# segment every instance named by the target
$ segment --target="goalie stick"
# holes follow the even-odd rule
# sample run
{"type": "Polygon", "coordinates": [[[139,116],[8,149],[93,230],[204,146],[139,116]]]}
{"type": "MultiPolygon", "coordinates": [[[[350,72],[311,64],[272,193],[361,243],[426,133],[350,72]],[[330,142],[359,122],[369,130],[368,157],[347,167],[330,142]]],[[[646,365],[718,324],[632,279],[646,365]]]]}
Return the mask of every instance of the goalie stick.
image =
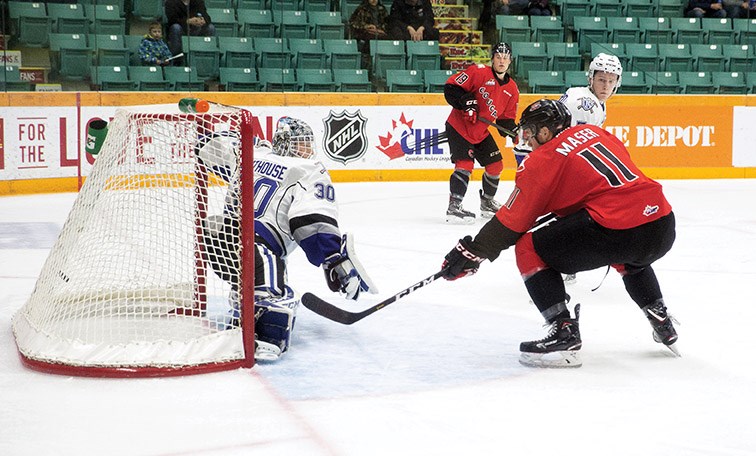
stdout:
{"type": "Polygon", "coordinates": [[[350,312],[334,305],[324,300],[309,292],[303,294],[301,301],[304,306],[315,313],[340,324],[350,325],[372,314],[394,302],[431,283],[443,275],[443,271],[440,271],[422,280],[399,292],[393,296],[371,307],[359,312],[350,312]]]}

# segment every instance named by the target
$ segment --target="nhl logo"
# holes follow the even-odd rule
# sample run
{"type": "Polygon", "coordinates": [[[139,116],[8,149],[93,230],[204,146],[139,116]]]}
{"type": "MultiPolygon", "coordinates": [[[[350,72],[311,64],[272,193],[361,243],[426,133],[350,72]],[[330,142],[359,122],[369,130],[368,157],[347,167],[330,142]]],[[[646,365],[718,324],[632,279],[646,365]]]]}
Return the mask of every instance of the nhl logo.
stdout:
{"type": "Polygon", "coordinates": [[[358,111],[355,113],[347,113],[346,110],[338,114],[331,111],[328,117],[324,121],[325,126],[324,143],[324,150],[327,156],[334,160],[345,164],[360,159],[365,153],[367,149],[367,137],[365,132],[366,120],[358,111]]]}

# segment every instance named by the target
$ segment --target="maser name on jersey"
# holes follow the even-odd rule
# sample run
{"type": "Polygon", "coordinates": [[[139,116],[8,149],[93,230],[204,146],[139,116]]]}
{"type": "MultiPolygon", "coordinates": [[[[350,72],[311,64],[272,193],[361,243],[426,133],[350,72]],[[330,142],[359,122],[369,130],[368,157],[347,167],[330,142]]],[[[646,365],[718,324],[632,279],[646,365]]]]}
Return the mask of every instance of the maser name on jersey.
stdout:
{"type": "Polygon", "coordinates": [[[584,128],[577,131],[566,138],[564,140],[555,150],[557,152],[561,154],[566,155],[577,147],[589,141],[589,140],[598,136],[598,134],[588,128],[584,128]]]}

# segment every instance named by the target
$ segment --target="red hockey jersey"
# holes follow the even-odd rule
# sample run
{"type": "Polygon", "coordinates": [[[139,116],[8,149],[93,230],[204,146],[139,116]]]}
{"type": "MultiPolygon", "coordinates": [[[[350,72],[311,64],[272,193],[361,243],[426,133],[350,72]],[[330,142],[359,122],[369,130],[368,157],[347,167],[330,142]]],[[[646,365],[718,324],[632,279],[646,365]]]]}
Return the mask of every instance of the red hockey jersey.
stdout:
{"type": "MultiPolygon", "coordinates": [[[[453,75],[447,80],[447,84],[453,84],[461,87],[466,91],[475,93],[479,108],[479,117],[483,117],[493,122],[498,119],[515,119],[517,114],[517,107],[519,100],[519,91],[514,80],[510,77],[506,83],[502,84],[497,80],[490,66],[478,64],[470,66],[466,69],[453,75]]],[[[464,112],[453,108],[447,120],[447,122],[468,141],[473,144],[477,144],[484,140],[489,133],[487,124],[480,122],[472,123],[464,119],[464,112]]]]}
{"type": "Polygon", "coordinates": [[[643,174],[633,162],[625,146],[613,135],[597,126],[589,125],[578,125],[566,129],[554,139],[528,155],[518,167],[515,179],[515,188],[509,198],[496,215],[497,219],[508,228],[517,232],[527,232],[538,217],[549,213],[564,216],[585,208],[597,223],[609,229],[629,229],[657,219],[670,213],[672,208],[663,194],[661,185],[643,174]]]}

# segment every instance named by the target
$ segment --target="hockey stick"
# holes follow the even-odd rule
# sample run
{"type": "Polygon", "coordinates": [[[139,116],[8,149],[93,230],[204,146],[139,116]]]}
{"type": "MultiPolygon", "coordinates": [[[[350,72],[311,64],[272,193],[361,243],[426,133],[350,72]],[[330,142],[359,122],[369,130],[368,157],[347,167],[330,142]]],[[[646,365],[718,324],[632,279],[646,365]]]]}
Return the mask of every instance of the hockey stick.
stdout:
{"type": "Polygon", "coordinates": [[[519,135],[518,134],[510,130],[500,126],[494,122],[493,122],[489,120],[484,117],[478,117],[478,121],[479,120],[488,125],[492,126],[497,129],[505,135],[511,137],[511,138],[515,138],[519,135]]]}
{"type": "Polygon", "coordinates": [[[393,296],[371,307],[359,312],[350,312],[333,305],[309,292],[304,294],[301,299],[302,304],[307,308],[315,313],[340,324],[350,325],[372,314],[394,302],[441,277],[445,272],[440,271],[422,280],[399,292],[393,296]]]}

